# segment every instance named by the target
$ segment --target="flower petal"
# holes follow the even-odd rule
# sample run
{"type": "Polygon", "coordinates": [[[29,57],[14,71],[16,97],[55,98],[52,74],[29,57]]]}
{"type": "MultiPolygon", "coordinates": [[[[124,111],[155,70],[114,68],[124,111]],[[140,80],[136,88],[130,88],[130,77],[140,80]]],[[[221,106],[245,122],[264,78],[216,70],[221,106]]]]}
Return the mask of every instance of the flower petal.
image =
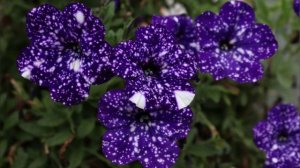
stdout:
{"type": "Polygon", "coordinates": [[[90,86],[85,80],[79,73],[70,74],[65,71],[66,72],[61,72],[55,76],[55,82],[52,82],[50,87],[51,97],[54,101],[59,102],[63,104],[68,106],[78,104],[80,103],[88,97],[89,93],[90,86]]]}
{"type": "Polygon", "coordinates": [[[204,49],[218,48],[219,46],[219,41],[224,38],[228,31],[228,24],[224,23],[220,16],[217,15],[212,12],[208,11],[200,15],[196,18],[196,30],[198,39],[200,43],[201,48],[204,49]]]}
{"type": "Polygon", "coordinates": [[[261,24],[255,24],[250,28],[237,30],[237,34],[242,31],[245,32],[235,38],[237,41],[235,45],[239,48],[243,48],[245,55],[247,55],[247,57],[258,59],[266,59],[274,55],[278,49],[278,44],[276,40],[274,35],[271,30],[267,25],[261,24]]]}
{"type": "MultiPolygon", "coordinates": [[[[152,23],[164,26],[165,28],[173,34],[175,35],[177,42],[183,46],[187,49],[193,49],[193,47],[189,44],[191,44],[196,42],[195,31],[195,25],[193,21],[189,16],[182,15],[179,15],[175,16],[165,16],[167,17],[161,16],[153,16],[152,19],[152,23]]],[[[194,52],[196,52],[195,50],[194,48],[194,52]]]]}
{"type": "Polygon", "coordinates": [[[137,160],[137,155],[135,151],[135,146],[134,146],[136,138],[135,134],[131,133],[128,128],[122,128],[120,129],[112,130],[108,130],[103,137],[102,144],[102,149],[107,159],[111,160],[114,164],[123,165],[127,164],[136,160],[137,160]]]}
{"type": "Polygon", "coordinates": [[[198,64],[199,62],[200,71],[203,73],[207,73],[212,74],[215,80],[219,80],[222,79],[228,75],[228,71],[224,65],[229,65],[227,59],[229,58],[225,57],[225,59],[220,59],[226,54],[218,52],[220,50],[218,49],[214,49],[216,50],[200,51],[199,54],[199,59],[198,64]]]}
{"type": "Polygon", "coordinates": [[[54,60],[53,59],[57,54],[59,54],[54,51],[49,51],[36,48],[38,47],[32,46],[28,46],[30,47],[25,48],[20,55],[17,60],[17,66],[21,75],[25,78],[32,80],[35,83],[46,88],[51,80],[52,73],[51,75],[51,69],[53,65],[54,60]]]}
{"type": "Polygon", "coordinates": [[[109,80],[113,75],[110,69],[110,59],[112,50],[111,46],[107,43],[105,42],[101,42],[103,43],[99,43],[97,47],[93,48],[82,48],[83,51],[82,51],[84,55],[82,59],[82,74],[84,78],[88,83],[93,84],[101,84],[109,80]]]}
{"type": "Polygon", "coordinates": [[[33,8],[28,14],[26,20],[26,25],[28,36],[31,40],[37,36],[41,36],[45,33],[54,32],[58,32],[62,30],[62,25],[61,18],[62,13],[56,8],[48,4],[44,4],[36,8],[33,8]]]}
{"type": "Polygon", "coordinates": [[[150,128],[155,135],[156,136],[162,136],[166,138],[168,138],[175,141],[179,139],[185,138],[190,130],[193,114],[190,108],[185,108],[181,110],[172,110],[174,111],[168,110],[155,110],[151,111],[150,116],[152,116],[155,120],[150,128]]]}
{"type": "Polygon", "coordinates": [[[80,38],[81,35],[87,36],[86,34],[99,36],[98,37],[99,39],[103,39],[104,37],[104,27],[101,21],[96,17],[92,15],[92,11],[86,7],[81,3],[72,3],[64,8],[63,15],[64,13],[65,19],[64,25],[68,30],[68,31],[71,36],[71,37],[75,39],[80,38]]]}
{"type": "Polygon", "coordinates": [[[225,3],[222,7],[220,11],[220,15],[222,18],[229,26],[234,27],[246,27],[250,26],[255,23],[255,14],[251,6],[250,7],[247,3],[240,1],[231,0],[230,2],[225,3]]]}
{"type": "Polygon", "coordinates": [[[143,138],[145,141],[142,143],[145,147],[144,151],[146,151],[143,156],[139,159],[142,164],[144,168],[152,168],[157,167],[161,168],[172,167],[175,163],[179,155],[179,149],[176,143],[160,137],[156,137],[156,141],[152,140],[155,138],[143,138]]]}
{"type": "Polygon", "coordinates": [[[276,130],[272,124],[271,124],[267,121],[263,121],[259,123],[253,128],[253,131],[254,141],[257,147],[267,152],[271,149],[273,145],[277,143],[276,139],[273,138],[277,131],[276,130]]]}
{"type": "Polygon", "coordinates": [[[300,159],[299,150],[295,148],[289,147],[287,147],[281,150],[275,150],[271,152],[267,153],[266,157],[265,168],[298,168],[299,162],[300,164],[300,159]]]}
{"type": "Polygon", "coordinates": [[[136,108],[133,104],[129,103],[128,98],[122,91],[110,91],[104,95],[99,104],[98,114],[98,118],[99,120],[105,127],[113,129],[114,128],[118,128],[124,126],[128,126],[134,121],[134,117],[135,111],[134,113],[134,108],[136,108]]]}
{"type": "Polygon", "coordinates": [[[232,62],[231,67],[229,71],[228,77],[233,80],[238,82],[239,83],[252,83],[256,82],[262,78],[264,70],[262,65],[260,63],[254,62],[247,63],[247,62],[244,63],[232,62]]]}
{"type": "Polygon", "coordinates": [[[294,1],[293,7],[295,12],[299,17],[300,15],[300,0],[294,0],[294,1]]]}
{"type": "MultiPolygon", "coordinates": [[[[132,41],[130,41],[128,42],[122,43],[115,47],[114,52],[112,64],[112,71],[116,74],[126,79],[133,79],[139,77],[143,75],[143,73],[138,65],[132,59],[132,51],[130,50],[134,50],[134,45],[132,41]]],[[[135,53],[138,54],[140,53],[135,53]]]]}
{"type": "Polygon", "coordinates": [[[298,115],[298,113],[296,107],[292,105],[288,104],[279,104],[271,109],[268,114],[268,121],[273,124],[275,128],[288,131],[288,133],[294,132],[298,130],[300,130],[300,118],[298,115]]]}

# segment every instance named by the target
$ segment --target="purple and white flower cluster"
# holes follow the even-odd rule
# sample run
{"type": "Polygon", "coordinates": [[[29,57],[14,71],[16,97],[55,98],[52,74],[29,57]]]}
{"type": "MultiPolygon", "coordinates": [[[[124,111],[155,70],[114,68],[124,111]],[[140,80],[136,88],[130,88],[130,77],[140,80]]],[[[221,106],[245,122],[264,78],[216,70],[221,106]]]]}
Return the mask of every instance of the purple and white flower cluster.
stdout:
{"type": "Polygon", "coordinates": [[[287,104],[279,104],[271,109],[268,114],[267,119],[257,124],[253,130],[254,136],[254,140],[256,144],[260,149],[266,153],[266,157],[265,168],[300,168],[300,150],[299,146],[300,138],[300,117],[296,109],[293,105],[287,104]]]}
{"type": "Polygon", "coordinates": [[[116,90],[110,91],[104,95],[99,104],[98,119],[107,129],[102,142],[103,151],[107,158],[116,164],[123,165],[138,160],[145,168],[166,167],[171,167],[175,162],[179,154],[178,140],[186,137],[189,131],[192,120],[192,112],[189,106],[195,95],[195,91],[190,82],[197,71],[210,74],[217,80],[224,78],[229,78],[239,83],[250,83],[258,81],[263,75],[263,69],[260,61],[268,58],[275,54],[278,47],[275,37],[268,26],[256,23],[253,9],[245,3],[240,1],[231,1],[224,4],[219,13],[205,12],[194,20],[188,16],[154,16],[150,25],[137,29],[135,39],[122,42],[114,48],[105,41],[105,30],[101,20],[94,16],[91,10],[80,3],[71,4],[61,11],[50,5],[45,4],[31,10],[27,17],[27,31],[31,44],[23,50],[17,61],[18,68],[21,75],[38,85],[50,89],[52,100],[68,105],[79,104],[88,97],[90,86],[100,84],[108,80],[114,75],[120,76],[126,80],[125,90],[116,90]]]}

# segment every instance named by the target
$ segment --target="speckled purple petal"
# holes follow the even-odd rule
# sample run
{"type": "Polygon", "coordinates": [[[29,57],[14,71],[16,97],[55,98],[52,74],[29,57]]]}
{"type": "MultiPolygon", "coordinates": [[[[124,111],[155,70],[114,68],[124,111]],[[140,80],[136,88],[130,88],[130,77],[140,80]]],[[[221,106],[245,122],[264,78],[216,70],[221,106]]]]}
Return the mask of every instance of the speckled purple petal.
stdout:
{"type": "Polygon", "coordinates": [[[219,42],[228,32],[228,24],[224,23],[220,16],[212,12],[208,11],[207,11],[197,17],[195,23],[196,21],[196,31],[200,45],[201,49],[207,49],[218,48],[219,46],[219,42]]]}
{"type": "Polygon", "coordinates": [[[23,77],[31,80],[38,85],[45,87],[49,86],[49,82],[51,82],[51,70],[54,60],[53,61],[52,57],[56,56],[58,53],[54,51],[50,51],[39,49],[33,46],[29,46],[24,49],[20,55],[17,60],[17,66],[20,73],[23,77]]]}
{"type": "Polygon", "coordinates": [[[136,114],[134,110],[135,106],[134,107],[132,103],[129,103],[127,98],[123,91],[111,91],[107,93],[106,93],[101,100],[99,105],[98,118],[104,126],[110,129],[118,128],[123,126],[125,127],[129,125],[130,123],[134,122],[134,115],[136,114]]]}
{"type": "Polygon", "coordinates": [[[273,137],[275,129],[274,126],[267,121],[263,121],[259,123],[253,128],[254,141],[258,148],[259,148],[267,152],[268,151],[271,149],[276,142],[276,141],[273,137]]]}
{"type": "Polygon", "coordinates": [[[235,34],[237,34],[232,38],[235,42],[236,41],[234,45],[236,45],[237,50],[246,57],[250,59],[266,59],[274,55],[278,49],[278,44],[276,40],[274,35],[271,30],[267,25],[261,24],[256,24],[251,27],[252,28],[244,29],[237,29],[235,34]]]}
{"type": "Polygon", "coordinates": [[[203,73],[208,73],[212,75],[213,75],[214,79],[218,80],[222,79],[228,75],[228,71],[224,68],[226,67],[218,61],[220,61],[219,56],[221,55],[217,53],[214,51],[219,49],[214,49],[216,50],[200,51],[199,54],[199,58],[198,65],[199,63],[200,71],[203,73]]]}
{"type": "Polygon", "coordinates": [[[163,48],[167,49],[174,46],[171,45],[175,43],[175,37],[162,26],[158,25],[150,25],[145,27],[140,27],[136,32],[136,41],[146,44],[150,45],[155,48],[163,48]]]}
{"type": "Polygon", "coordinates": [[[274,150],[271,152],[267,154],[264,168],[300,168],[300,151],[296,148],[291,147],[287,147],[281,150],[274,150]]]}
{"type": "Polygon", "coordinates": [[[268,116],[268,121],[275,126],[276,126],[276,128],[285,130],[288,133],[298,132],[300,129],[300,117],[295,106],[288,104],[281,104],[274,107],[269,111],[268,116]]]}
{"type": "Polygon", "coordinates": [[[59,102],[63,104],[68,106],[78,104],[85,100],[88,97],[89,93],[90,86],[79,73],[71,75],[67,73],[64,73],[60,72],[62,73],[56,75],[56,81],[51,83],[50,90],[51,93],[51,97],[54,101],[59,102]]]}
{"type": "MultiPolygon", "coordinates": [[[[133,61],[134,58],[131,58],[135,55],[133,55],[131,50],[134,50],[134,45],[132,41],[127,41],[129,42],[120,43],[116,48],[115,46],[114,51],[112,65],[112,71],[119,76],[120,76],[126,79],[132,79],[137,78],[143,75],[143,73],[139,66],[135,63],[133,61]]],[[[144,55],[141,55],[141,57],[144,57],[144,55]]],[[[140,53],[135,53],[136,55],[140,53]]],[[[140,61],[143,60],[142,58],[140,61]]]]}
{"type": "Polygon", "coordinates": [[[45,33],[42,34],[44,35],[39,35],[35,37],[35,38],[32,42],[32,44],[41,49],[48,50],[56,50],[58,52],[62,51],[64,48],[64,44],[61,40],[61,38],[62,36],[55,33],[49,32],[45,33]]]}
{"type": "Polygon", "coordinates": [[[192,50],[192,53],[195,53],[199,48],[196,41],[195,26],[194,22],[193,21],[189,16],[182,15],[179,15],[175,16],[153,16],[152,19],[152,24],[156,24],[164,26],[168,31],[175,35],[176,39],[177,42],[186,49],[188,49],[192,50]]]}
{"type": "Polygon", "coordinates": [[[157,136],[161,136],[168,137],[173,140],[181,139],[187,137],[188,132],[190,131],[190,127],[193,115],[193,114],[190,108],[183,108],[185,109],[175,111],[167,110],[159,110],[155,111],[155,110],[151,111],[150,116],[151,116],[156,120],[152,123],[152,127],[153,133],[157,136]]]}
{"type": "Polygon", "coordinates": [[[107,159],[111,160],[114,164],[120,165],[124,165],[132,162],[138,159],[138,155],[136,152],[137,149],[135,149],[138,143],[139,142],[135,142],[138,141],[135,134],[129,131],[129,128],[124,127],[126,128],[112,129],[114,130],[108,130],[103,137],[102,142],[102,150],[105,155],[107,159]]]}
{"type": "Polygon", "coordinates": [[[228,77],[239,83],[252,83],[256,82],[262,78],[264,70],[262,65],[260,63],[254,62],[249,62],[251,63],[244,62],[240,63],[235,61],[232,61],[230,65],[228,77]]]}
{"type": "Polygon", "coordinates": [[[73,3],[65,7],[63,12],[65,19],[64,25],[67,29],[71,36],[75,39],[79,38],[82,34],[87,33],[91,34],[95,33],[98,37],[99,39],[103,39],[104,35],[104,27],[101,21],[94,16],[92,15],[92,11],[80,3],[73,3]]]}
{"type": "Polygon", "coordinates": [[[299,17],[300,15],[300,0],[294,0],[294,1],[293,7],[295,12],[299,17]]]}
{"type": "Polygon", "coordinates": [[[38,7],[32,9],[28,14],[26,20],[26,27],[29,39],[33,39],[37,36],[41,36],[45,33],[54,32],[52,33],[57,33],[62,30],[62,24],[61,20],[62,14],[58,9],[48,4],[45,4],[38,7]]]}
{"type": "Polygon", "coordinates": [[[106,42],[102,42],[93,48],[91,47],[92,48],[81,47],[84,56],[83,56],[81,64],[82,66],[82,75],[87,82],[94,85],[101,84],[109,80],[113,75],[110,69],[110,62],[112,50],[112,47],[106,42]]]}
{"type": "Polygon", "coordinates": [[[144,168],[155,168],[153,167],[161,168],[165,168],[172,167],[175,163],[179,155],[179,149],[176,143],[176,142],[169,141],[168,139],[164,139],[158,136],[154,142],[153,139],[149,137],[150,138],[145,137],[144,140],[143,145],[144,143],[146,153],[139,159],[142,164],[144,168]]]}
{"type": "Polygon", "coordinates": [[[247,3],[240,1],[232,0],[230,1],[225,3],[221,9],[220,11],[220,15],[222,18],[229,26],[234,27],[247,27],[252,26],[255,22],[255,15],[253,10],[251,6],[250,7],[247,3]]]}

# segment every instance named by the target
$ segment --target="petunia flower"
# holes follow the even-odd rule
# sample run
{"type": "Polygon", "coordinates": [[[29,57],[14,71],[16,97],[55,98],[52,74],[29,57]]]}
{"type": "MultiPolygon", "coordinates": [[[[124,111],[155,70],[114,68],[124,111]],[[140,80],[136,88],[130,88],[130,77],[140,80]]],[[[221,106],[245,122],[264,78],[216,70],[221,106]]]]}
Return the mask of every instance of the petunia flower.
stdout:
{"type": "Polygon", "coordinates": [[[105,156],[115,164],[120,165],[128,164],[134,161],[138,161],[142,164],[144,168],[167,168],[172,167],[179,155],[179,148],[176,143],[177,140],[186,137],[190,129],[190,125],[192,120],[192,112],[188,107],[181,110],[166,110],[158,108],[159,109],[144,110],[137,107],[130,101],[126,93],[121,90],[114,90],[105,94],[99,104],[98,119],[107,129],[102,141],[102,149],[105,156]]]}
{"type": "Polygon", "coordinates": [[[111,53],[111,48],[108,43],[104,41],[104,35],[105,31],[102,23],[99,19],[92,15],[92,11],[80,3],[74,3],[69,5],[62,11],[50,5],[45,4],[31,10],[27,16],[27,28],[28,36],[31,42],[29,46],[25,48],[18,58],[17,65],[21,75],[25,78],[29,79],[38,85],[44,87],[49,88],[53,100],[68,105],[78,104],[88,97],[89,89],[92,84],[100,84],[109,79],[108,67],[109,57],[111,53]]]}
{"type": "Polygon", "coordinates": [[[112,67],[113,72],[127,80],[126,89],[130,97],[130,100],[142,109],[147,108],[153,108],[162,107],[160,108],[182,109],[190,104],[194,97],[194,89],[188,81],[195,73],[194,65],[191,64],[193,59],[191,55],[183,50],[177,43],[175,37],[168,31],[164,28],[158,25],[152,25],[140,28],[136,34],[136,40],[124,42],[118,45],[115,49],[112,67]]]}
{"type": "Polygon", "coordinates": [[[271,109],[266,120],[262,121],[255,126],[253,130],[254,137],[254,141],[258,147],[266,153],[266,157],[265,168],[300,168],[300,145],[299,147],[300,139],[300,117],[296,109],[293,105],[285,104],[279,104],[271,109]]]}
{"type": "Polygon", "coordinates": [[[175,36],[177,41],[183,49],[186,49],[192,55],[196,55],[196,54],[199,50],[200,47],[198,43],[198,39],[196,38],[195,25],[193,20],[189,16],[183,15],[178,15],[174,16],[153,16],[152,19],[152,24],[156,24],[160,25],[164,27],[171,32],[175,36]]]}
{"type": "Polygon", "coordinates": [[[255,22],[255,15],[253,9],[245,3],[240,1],[230,1],[225,3],[221,9],[219,15],[209,11],[205,12],[196,18],[196,30],[198,38],[200,44],[199,61],[200,72],[212,74],[216,81],[226,77],[231,79],[240,83],[250,83],[255,82],[262,78],[263,74],[263,68],[260,61],[268,58],[274,55],[278,48],[277,42],[271,30],[267,25],[261,24],[255,22]]]}
{"type": "Polygon", "coordinates": [[[295,13],[299,16],[300,16],[300,0],[294,0],[294,4],[293,5],[295,13]]]}

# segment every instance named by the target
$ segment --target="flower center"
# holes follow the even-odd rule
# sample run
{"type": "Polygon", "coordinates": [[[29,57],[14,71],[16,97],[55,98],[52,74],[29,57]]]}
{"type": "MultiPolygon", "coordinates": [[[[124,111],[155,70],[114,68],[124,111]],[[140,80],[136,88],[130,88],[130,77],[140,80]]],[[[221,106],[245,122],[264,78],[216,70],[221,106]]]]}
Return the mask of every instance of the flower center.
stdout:
{"type": "Polygon", "coordinates": [[[142,123],[149,123],[150,121],[150,116],[148,112],[140,112],[142,113],[138,113],[135,117],[136,117],[136,121],[138,121],[142,123]]]}
{"type": "Polygon", "coordinates": [[[285,132],[280,132],[277,137],[278,141],[280,142],[284,142],[288,140],[288,134],[285,132]]]}
{"type": "Polygon", "coordinates": [[[233,46],[230,42],[229,40],[221,40],[219,44],[219,45],[221,49],[221,50],[226,51],[228,51],[232,49],[233,47],[233,46]]]}
{"type": "Polygon", "coordinates": [[[76,42],[72,43],[69,43],[64,47],[69,50],[70,50],[74,53],[80,54],[81,55],[82,54],[82,50],[80,44],[76,42]]]}
{"type": "Polygon", "coordinates": [[[153,62],[154,61],[149,61],[149,62],[142,66],[142,69],[143,71],[146,76],[151,76],[155,77],[159,76],[161,69],[161,67],[153,62]]]}

